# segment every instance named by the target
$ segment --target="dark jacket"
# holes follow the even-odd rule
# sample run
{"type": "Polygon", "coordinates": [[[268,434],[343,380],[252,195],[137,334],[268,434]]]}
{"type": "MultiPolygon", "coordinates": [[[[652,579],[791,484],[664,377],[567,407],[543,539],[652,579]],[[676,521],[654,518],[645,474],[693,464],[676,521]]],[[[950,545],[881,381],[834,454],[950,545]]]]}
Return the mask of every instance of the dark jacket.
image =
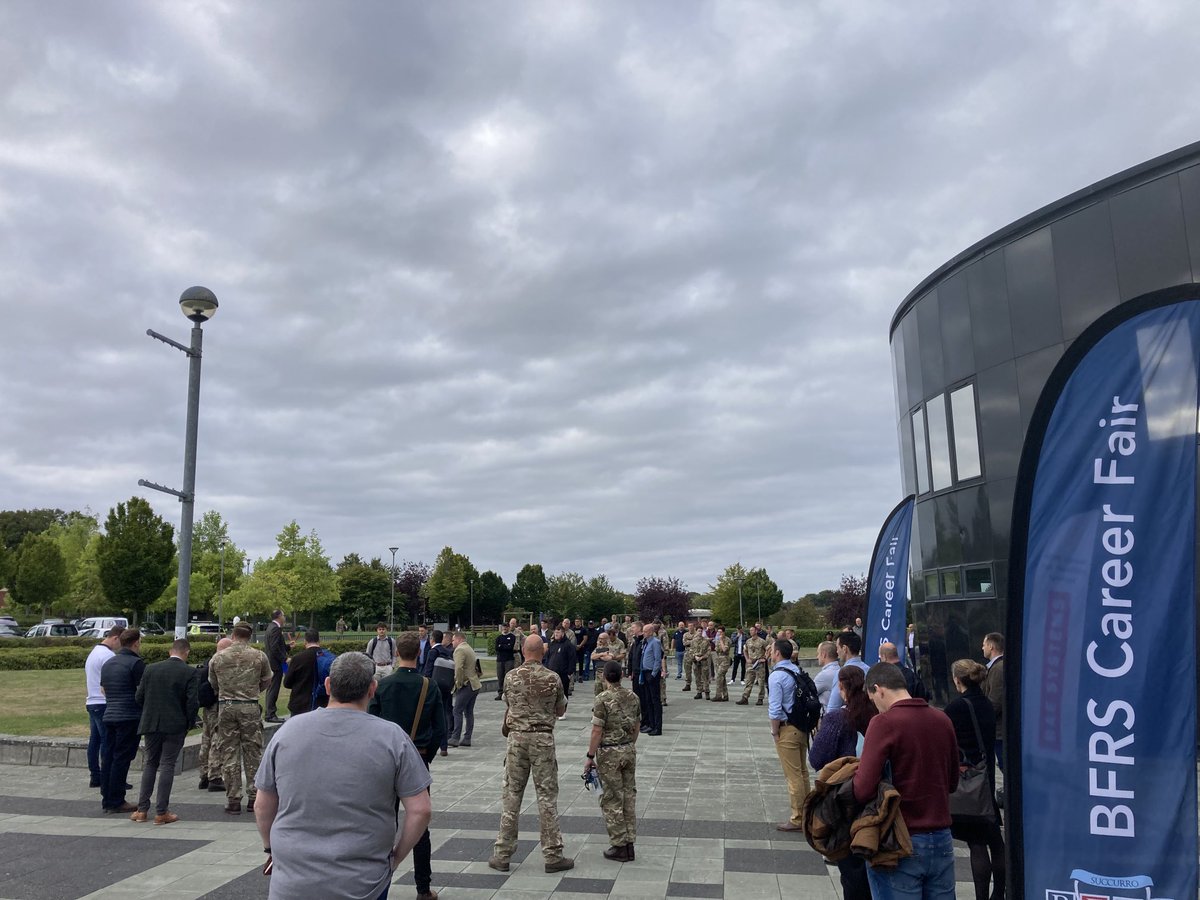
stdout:
{"type": "Polygon", "coordinates": [[[432,648],[426,655],[425,663],[422,674],[428,677],[432,676],[434,661],[439,658],[450,659],[452,660],[453,656],[452,650],[443,644],[436,644],[432,648]]]}
{"type": "Polygon", "coordinates": [[[290,660],[283,681],[283,686],[291,691],[288,703],[289,714],[296,715],[312,711],[312,696],[317,667],[317,654],[321,647],[312,647],[299,651],[290,660]]]}
{"type": "Polygon", "coordinates": [[[140,720],[142,711],[135,694],[146,666],[142,658],[128,648],[122,648],[101,667],[100,683],[105,695],[106,703],[103,721],[107,723],[115,723],[140,720]]]}
{"type": "Polygon", "coordinates": [[[565,637],[560,641],[551,640],[545,655],[544,666],[562,676],[571,674],[575,670],[576,662],[576,645],[565,637]]]}
{"type": "Polygon", "coordinates": [[[627,649],[625,668],[625,674],[635,680],[640,677],[642,651],[644,644],[644,638],[640,635],[631,641],[631,645],[627,649]]]}
{"type": "Polygon", "coordinates": [[[960,753],[967,763],[976,764],[986,758],[990,783],[995,786],[995,716],[991,703],[978,687],[969,687],[965,692],[948,703],[944,711],[953,724],[960,753]],[[984,745],[980,747],[970,712],[972,708],[975,712],[984,745]]]}
{"type": "Polygon", "coordinates": [[[368,712],[399,725],[409,735],[428,764],[446,736],[446,722],[440,693],[430,678],[416,734],[411,734],[424,677],[414,668],[397,667],[393,674],[380,680],[368,708],[368,712]]]}
{"type": "Polygon", "coordinates": [[[859,764],[858,758],[847,756],[833,761],[819,771],[814,789],[806,797],[803,804],[803,813],[806,841],[831,862],[836,862],[854,853],[864,857],[873,866],[895,866],[900,859],[912,855],[912,841],[900,811],[899,794],[889,782],[881,779],[875,797],[865,805],[859,805],[854,798],[853,778],[859,764]]]}
{"type": "Polygon", "coordinates": [[[268,624],[265,637],[266,654],[273,670],[279,671],[288,659],[288,649],[283,637],[282,630],[277,622],[273,621],[268,624]]]}
{"type": "Polygon", "coordinates": [[[173,656],[165,660],[146,667],[135,693],[136,700],[142,709],[138,730],[139,734],[156,733],[175,734],[186,733],[195,721],[199,707],[198,692],[198,671],[180,659],[173,656]]]}
{"type": "Polygon", "coordinates": [[[988,670],[982,689],[984,694],[989,700],[994,710],[995,730],[995,738],[1004,739],[1004,726],[1005,696],[1004,692],[1005,670],[1005,661],[1003,655],[994,661],[988,670]]]}

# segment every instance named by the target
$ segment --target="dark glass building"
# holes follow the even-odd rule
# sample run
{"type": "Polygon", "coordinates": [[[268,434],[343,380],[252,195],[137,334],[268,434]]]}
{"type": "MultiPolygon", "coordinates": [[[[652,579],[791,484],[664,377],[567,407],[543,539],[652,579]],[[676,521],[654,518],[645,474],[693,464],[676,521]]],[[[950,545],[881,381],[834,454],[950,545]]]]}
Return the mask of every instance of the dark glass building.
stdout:
{"type": "Polygon", "coordinates": [[[940,702],[948,697],[948,664],[961,657],[980,658],[982,637],[990,631],[1005,631],[1011,514],[1017,470],[1025,433],[1044,384],[1066,348],[1101,314],[1121,303],[1163,287],[1200,282],[1200,142],[1128,170],[1053,203],[988,236],[933,272],[904,299],[891,322],[891,343],[904,493],[918,496],[913,526],[911,595],[924,676],[940,702]]]}

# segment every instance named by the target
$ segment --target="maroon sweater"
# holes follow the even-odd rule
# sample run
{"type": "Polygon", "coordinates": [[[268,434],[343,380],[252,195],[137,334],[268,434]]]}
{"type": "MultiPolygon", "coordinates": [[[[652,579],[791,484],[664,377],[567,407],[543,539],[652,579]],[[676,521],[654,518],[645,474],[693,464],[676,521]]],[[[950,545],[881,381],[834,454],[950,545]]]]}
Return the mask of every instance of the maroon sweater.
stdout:
{"type": "Polygon", "coordinates": [[[901,797],[900,810],[911,833],[929,832],[951,827],[948,795],[957,787],[959,776],[959,754],[954,728],[947,716],[920,699],[899,700],[886,712],[872,718],[866,732],[860,765],[854,777],[854,795],[858,803],[867,803],[876,796],[878,784],[883,777],[885,763],[891,761],[893,783],[901,797]]]}

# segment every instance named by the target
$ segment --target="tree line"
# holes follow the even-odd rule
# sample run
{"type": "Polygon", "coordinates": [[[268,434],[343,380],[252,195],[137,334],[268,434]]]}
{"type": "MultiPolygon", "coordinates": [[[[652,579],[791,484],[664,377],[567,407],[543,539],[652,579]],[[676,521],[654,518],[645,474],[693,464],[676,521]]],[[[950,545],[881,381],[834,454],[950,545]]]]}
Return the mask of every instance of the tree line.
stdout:
{"type": "MultiPolygon", "coordinates": [[[[678,622],[693,608],[709,609],[723,623],[778,618],[802,628],[845,623],[833,617],[860,615],[866,587],[847,575],[837,590],[808,595],[785,605],[781,590],[763,568],[747,569],[740,563],[731,564],[704,593],[690,591],[679,578],[652,575],[639,580],[633,593],[618,591],[603,573],[589,577],[570,571],[547,575],[541,563],[524,564],[510,585],[494,570],[479,571],[467,555],[445,546],[433,564],[406,559],[394,566],[380,558],[350,553],[334,566],[315,529],[305,533],[293,519],[276,536],[276,553],[248,564],[247,554],[230,538],[228,525],[217,511],[207,511],[194,525],[189,593],[192,618],[215,618],[220,606],[227,620],[235,615],[260,620],[279,607],[295,621],[330,624],[339,617],[358,629],[394,618],[397,624],[445,620],[455,625],[493,624],[510,614],[580,618],[586,621],[627,614],[678,622]]],[[[173,618],[177,591],[178,549],[173,526],[156,514],[145,499],[135,496],[109,510],[103,526],[91,512],[44,509],[0,511],[0,586],[7,586],[10,599],[30,612],[68,617],[126,612],[135,621],[173,618]]]]}

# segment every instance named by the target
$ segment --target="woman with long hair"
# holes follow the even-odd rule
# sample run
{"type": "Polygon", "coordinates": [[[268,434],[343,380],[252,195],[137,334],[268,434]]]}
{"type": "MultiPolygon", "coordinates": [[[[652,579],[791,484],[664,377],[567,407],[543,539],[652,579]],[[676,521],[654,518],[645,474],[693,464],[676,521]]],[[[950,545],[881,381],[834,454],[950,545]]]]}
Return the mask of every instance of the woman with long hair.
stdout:
{"type": "MultiPolygon", "coordinates": [[[[987,669],[971,659],[960,659],[951,665],[952,682],[960,695],[948,703],[944,711],[954,725],[961,759],[972,765],[986,759],[989,782],[994,795],[995,789],[995,713],[991,703],[981,690],[987,669]]],[[[995,820],[984,823],[953,822],[951,828],[953,837],[968,843],[976,900],[989,900],[989,886],[992,890],[990,900],[1003,900],[1006,891],[1005,876],[1005,849],[998,811],[995,820]]]]}

